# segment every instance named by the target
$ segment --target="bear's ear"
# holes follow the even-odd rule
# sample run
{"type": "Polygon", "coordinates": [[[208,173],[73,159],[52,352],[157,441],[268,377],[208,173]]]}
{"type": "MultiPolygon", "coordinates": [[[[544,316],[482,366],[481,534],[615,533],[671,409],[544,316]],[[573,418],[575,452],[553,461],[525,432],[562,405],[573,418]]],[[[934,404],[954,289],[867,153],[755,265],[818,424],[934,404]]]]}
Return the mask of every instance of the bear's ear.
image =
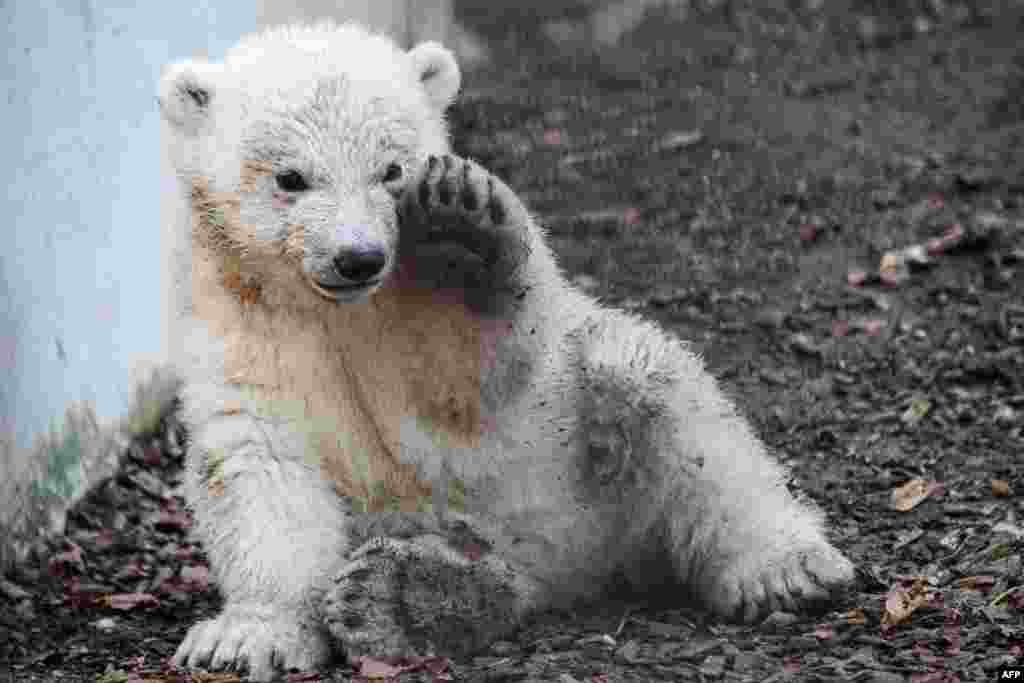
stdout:
{"type": "Polygon", "coordinates": [[[417,45],[409,51],[415,72],[421,83],[431,103],[439,110],[445,109],[453,100],[459,89],[461,82],[461,74],[453,53],[438,43],[429,41],[417,45]]]}
{"type": "Polygon", "coordinates": [[[162,115],[169,123],[189,134],[195,134],[209,116],[211,100],[214,96],[214,75],[218,69],[217,65],[189,60],[171,64],[166,66],[160,80],[159,87],[158,100],[162,115]]]}

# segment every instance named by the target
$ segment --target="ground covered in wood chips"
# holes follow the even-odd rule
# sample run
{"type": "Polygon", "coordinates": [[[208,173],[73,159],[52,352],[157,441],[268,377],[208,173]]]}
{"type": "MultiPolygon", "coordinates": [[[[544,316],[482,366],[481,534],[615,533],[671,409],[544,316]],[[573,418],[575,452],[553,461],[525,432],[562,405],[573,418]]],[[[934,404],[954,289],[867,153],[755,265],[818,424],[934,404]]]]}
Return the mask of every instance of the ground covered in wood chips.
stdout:
{"type": "MultiPolygon", "coordinates": [[[[805,491],[827,509],[835,541],[861,567],[860,585],[828,614],[774,614],[756,628],[721,624],[657,595],[647,603],[619,600],[539,618],[510,640],[466,660],[368,661],[290,680],[503,681],[835,681],[940,683],[993,680],[1000,665],[1024,662],[1024,45],[1024,8],[1020,2],[716,2],[650,16],[615,47],[597,47],[584,27],[585,3],[551,0],[502,9],[480,1],[460,3],[460,14],[494,48],[493,66],[468,76],[465,96],[452,114],[458,149],[505,177],[543,219],[570,276],[607,302],[648,314],[695,343],[805,491]]],[[[119,471],[71,513],[66,538],[56,539],[38,567],[21,567],[0,582],[0,681],[237,681],[236,674],[191,675],[170,670],[165,662],[192,623],[217,609],[200,548],[188,541],[189,519],[178,493],[183,435],[170,419],[162,434],[135,442],[119,471]]]]}

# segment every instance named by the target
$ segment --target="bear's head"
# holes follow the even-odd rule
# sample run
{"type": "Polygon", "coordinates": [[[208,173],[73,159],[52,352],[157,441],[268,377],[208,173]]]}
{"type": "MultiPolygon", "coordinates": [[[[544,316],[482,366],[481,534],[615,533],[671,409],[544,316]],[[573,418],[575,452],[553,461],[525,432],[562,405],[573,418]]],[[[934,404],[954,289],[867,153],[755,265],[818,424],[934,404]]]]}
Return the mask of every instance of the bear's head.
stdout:
{"type": "Polygon", "coordinates": [[[459,90],[460,72],[452,54],[437,43],[423,43],[406,52],[389,39],[352,24],[281,27],[248,37],[226,53],[223,64],[192,60],[169,65],[161,78],[158,97],[167,136],[168,156],[192,197],[192,240],[223,259],[224,281],[242,293],[277,288],[282,296],[293,298],[299,289],[339,303],[361,300],[377,289],[396,268],[398,237],[395,203],[405,185],[428,156],[449,150],[444,111],[459,90]]]}

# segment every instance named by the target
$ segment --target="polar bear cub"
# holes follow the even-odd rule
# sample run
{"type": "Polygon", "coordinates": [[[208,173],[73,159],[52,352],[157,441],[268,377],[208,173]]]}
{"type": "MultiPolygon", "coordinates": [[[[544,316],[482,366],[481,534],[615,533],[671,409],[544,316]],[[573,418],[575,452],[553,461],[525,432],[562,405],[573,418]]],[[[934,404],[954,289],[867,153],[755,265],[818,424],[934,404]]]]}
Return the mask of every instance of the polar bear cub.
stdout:
{"type": "Polygon", "coordinates": [[[530,611],[600,594],[614,576],[623,575],[637,587],[674,586],[722,616],[746,619],[825,598],[852,578],[853,567],[823,536],[821,513],[787,493],[783,472],[687,346],[646,321],[603,307],[574,289],[561,274],[540,228],[511,189],[478,165],[450,154],[443,113],[460,86],[460,71],[448,50],[429,42],[407,51],[353,24],[281,27],[244,38],[220,63],[184,62],[168,66],[159,85],[166,154],[177,179],[164,216],[171,343],[184,382],[182,415],[190,431],[185,491],[225,605],[221,615],[194,626],[174,656],[190,667],[246,668],[253,680],[270,680],[284,670],[317,668],[342,649],[347,655],[470,650],[506,632],[530,611]]]}

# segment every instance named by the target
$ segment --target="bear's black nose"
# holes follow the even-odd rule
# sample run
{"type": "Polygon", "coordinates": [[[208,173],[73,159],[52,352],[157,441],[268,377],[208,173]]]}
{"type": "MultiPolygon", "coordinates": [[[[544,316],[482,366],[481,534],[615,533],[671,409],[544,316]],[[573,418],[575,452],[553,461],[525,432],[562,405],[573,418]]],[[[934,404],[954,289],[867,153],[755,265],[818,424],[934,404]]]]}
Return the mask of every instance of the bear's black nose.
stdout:
{"type": "Polygon", "coordinates": [[[334,257],[333,262],[335,268],[340,275],[351,282],[364,282],[379,274],[385,265],[387,260],[386,254],[382,248],[374,246],[370,247],[359,246],[342,250],[334,257]]]}

